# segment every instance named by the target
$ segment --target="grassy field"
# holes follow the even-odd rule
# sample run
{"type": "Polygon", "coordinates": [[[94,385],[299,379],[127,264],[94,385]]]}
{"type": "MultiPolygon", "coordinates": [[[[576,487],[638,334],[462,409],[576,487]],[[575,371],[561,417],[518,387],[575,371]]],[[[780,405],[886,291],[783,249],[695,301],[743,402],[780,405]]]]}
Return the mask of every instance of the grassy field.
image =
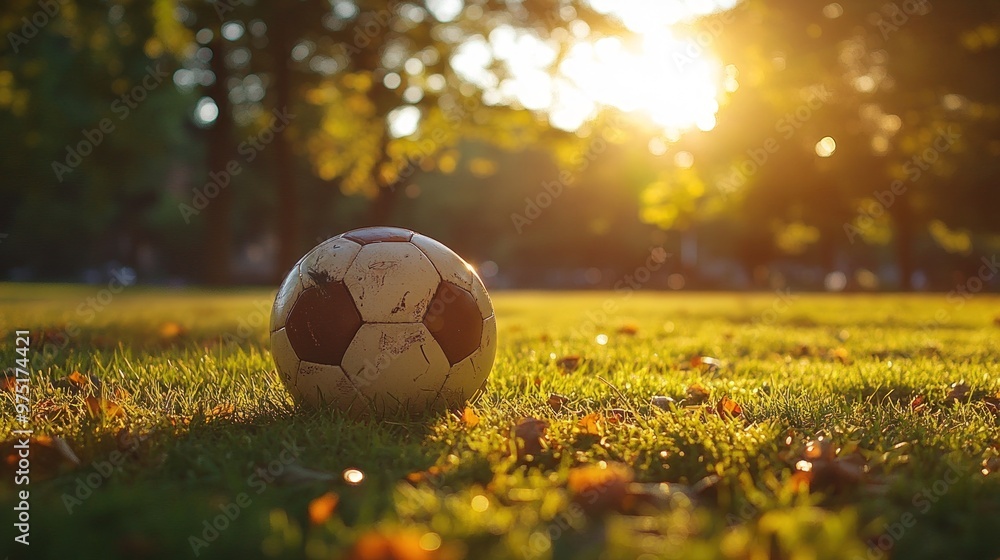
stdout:
{"type": "MultiPolygon", "coordinates": [[[[427,558],[866,559],[997,559],[1000,555],[1000,409],[1000,298],[983,295],[960,301],[942,296],[837,296],[788,294],[495,293],[500,349],[485,395],[461,414],[410,421],[350,423],[333,411],[296,411],[276,377],[266,341],[271,292],[177,291],[0,285],[3,365],[15,366],[15,330],[31,331],[30,426],[38,438],[30,444],[30,547],[14,543],[16,457],[13,439],[4,443],[4,481],[0,486],[4,538],[0,555],[40,558],[427,558]]],[[[19,428],[12,385],[6,388],[1,423],[6,435],[19,428]]]]}

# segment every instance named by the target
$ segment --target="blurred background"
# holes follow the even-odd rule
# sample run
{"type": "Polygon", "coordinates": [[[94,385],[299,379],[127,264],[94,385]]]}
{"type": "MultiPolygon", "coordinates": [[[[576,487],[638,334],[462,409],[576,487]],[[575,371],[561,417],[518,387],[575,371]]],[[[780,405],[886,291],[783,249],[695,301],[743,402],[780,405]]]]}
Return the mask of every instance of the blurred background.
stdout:
{"type": "Polygon", "coordinates": [[[440,0],[385,2],[354,0],[151,0],[5,0],[0,15],[0,277],[15,281],[105,282],[115,274],[152,284],[272,284],[307,250],[325,238],[356,227],[383,223],[408,227],[437,238],[471,261],[493,287],[609,288],[653,261],[656,274],[636,275],[650,289],[954,290],[958,286],[997,289],[1000,242],[1000,1],[624,0],[440,0]]]}

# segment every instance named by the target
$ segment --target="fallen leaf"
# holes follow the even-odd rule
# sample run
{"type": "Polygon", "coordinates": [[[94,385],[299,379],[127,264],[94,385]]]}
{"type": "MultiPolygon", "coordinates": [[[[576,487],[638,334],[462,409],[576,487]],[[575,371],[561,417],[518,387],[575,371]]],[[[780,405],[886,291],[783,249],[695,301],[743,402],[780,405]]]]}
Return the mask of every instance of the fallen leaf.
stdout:
{"type": "Polygon", "coordinates": [[[850,355],[847,349],[843,347],[839,347],[831,352],[831,357],[841,362],[841,364],[846,365],[851,363],[850,355]]]}
{"type": "Polygon", "coordinates": [[[552,409],[557,412],[561,410],[563,406],[570,402],[570,398],[559,394],[553,393],[548,397],[547,402],[552,409]]]}
{"type": "Polygon", "coordinates": [[[5,376],[0,382],[0,386],[4,392],[14,393],[17,385],[16,376],[5,376]]]}
{"type": "Polygon", "coordinates": [[[125,417],[125,410],[119,405],[116,402],[91,396],[87,396],[85,401],[88,412],[93,416],[105,416],[112,418],[125,417]]]}
{"type": "Polygon", "coordinates": [[[430,467],[425,471],[420,471],[407,474],[405,478],[409,482],[413,484],[418,484],[422,482],[435,480],[444,473],[444,468],[435,465],[430,467]]]}
{"type": "Polygon", "coordinates": [[[620,327],[617,332],[624,335],[631,336],[635,336],[638,332],[638,326],[633,324],[627,324],[620,327]]]}
{"type": "Polygon", "coordinates": [[[89,379],[84,376],[78,371],[74,371],[74,372],[67,376],[67,380],[72,384],[81,389],[89,384],[89,379]]]}
{"type": "Polygon", "coordinates": [[[718,371],[722,366],[722,362],[716,358],[708,356],[695,356],[689,361],[692,368],[700,368],[707,372],[711,372],[718,371]]]}
{"type": "Polygon", "coordinates": [[[441,543],[441,538],[435,533],[427,533],[410,529],[405,529],[394,532],[383,532],[379,530],[372,530],[363,534],[357,539],[347,555],[347,560],[456,560],[460,556],[457,551],[448,545],[441,543]],[[422,546],[428,535],[434,535],[434,545],[433,550],[426,546],[422,546]]]}
{"type": "Polygon", "coordinates": [[[918,414],[926,412],[928,410],[928,406],[924,395],[918,395],[910,402],[910,407],[911,411],[918,414]]]}
{"type": "MultiPolygon", "coordinates": [[[[27,447],[30,459],[30,468],[32,480],[44,480],[57,476],[63,472],[80,466],[81,462],[73,450],[63,438],[42,435],[28,438],[27,447]]],[[[0,457],[3,463],[3,469],[12,473],[21,468],[20,461],[24,458],[20,455],[24,450],[22,438],[15,438],[0,444],[0,457]]]]}
{"type": "Polygon", "coordinates": [[[530,417],[526,417],[519,421],[515,426],[513,430],[513,435],[516,447],[517,455],[518,459],[526,459],[540,454],[544,446],[548,425],[545,421],[530,417]]]}
{"type": "Polygon", "coordinates": [[[737,402],[727,396],[723,396],[721,400],[718,403],[716,409],[720,417],[727,418],[734,418],[742,416],[742,408],[737,402]]]}
{"type": "Polygon", "coordinates": [[[676,403],[672,397],[666,396],[653,396],[651,399],[651,406],[659,408],[665,410],[671,410],[676,407],[676,403]]]}
{"type": "Polygon", "coordinates": [[[78,371],[73,371],[72,373],[53,382],[54,387],[67,390],[70,394],[79,394],[83,393],[91,395],[101,395],[102,387],[100,380],[83,374],[78,371]]]}
{"type": "Polygon", "coordinates": [[[630,467],[617,463],[607,463],[602,461],[595,465],[589,465],[570,469],[567,478],[567,488],[571,494],[574,502],[583,508],[587,513],[594,514],[621,509],[629,484],[634,480],[634,473],[630,467]]]}
{"type": "Polygon", "coordinates": [[[462,413],[460,418],[463,423],[466,427],[470,428],[474,427],[480,423],[480,419],[473,410],[469,407],[465,407],[462,413]]]}
{"type": "Polygon", "coordinates": [[[173,321],[169,321],[162,324],[158,331],[160,337],[165,340],[171,340],[184,335],[188,331],[181,325],[173,321]]]}
{"type": "Polygon", "coordinates": [[[577,370],[581,364],[582,358],[578,355],[570,355],[559,359],[556,364],[564,373],[568,373],[577,370]]]}
{"type": "Polygon", "coordinates": [[[600,414],[595,412],[586,415],[577,422],[577,427],[581,433],[589,435],[601,435],[600,426],[601,417],[600,414]]]}
{"type": "Polygon", "coordinates": [[[698,383],[694,383],[687,388],[686,393],[685,405],[697,405],[706,402],[710,395],[709,389],[698,383]]]}
{"type": "Polygon", "coordinates": [[[313,500],[309,503],[308,510],[310,521],[313,525],[319,525],[328,520],[336,508],[339,501],[339,496],[332,492],[328,492],[313,500]]]}
{"type": "Polygon", "coordinates": [[[954,402],[967,400],[971,392],[971,387],[961,380],[960,382],[954,383],[949,386],[949,391],[945,398],[945,402],[951,403],[954,402]]]}
{"type": "Polygon", "coordinates": [[[236,407],[231,403],[219,403],[212,408],[212,409],[205,413],[205,419],[216,418],[223,418],[235,415],[236,411],[236,407]]]}

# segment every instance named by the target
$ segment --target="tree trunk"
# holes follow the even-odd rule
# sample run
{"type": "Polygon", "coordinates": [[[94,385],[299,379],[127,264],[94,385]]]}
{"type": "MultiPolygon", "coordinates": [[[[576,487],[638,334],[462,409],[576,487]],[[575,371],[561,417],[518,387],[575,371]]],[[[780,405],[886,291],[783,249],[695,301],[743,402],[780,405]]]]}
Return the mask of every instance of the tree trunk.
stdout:
{"type": "MultiPolygon", "coordinates": [[[[277,189],[278,207],[277,229],[278,235],[278,250],[275,274],[279,277],[284,275],[300,257],[300,228],[299,193],[296,181],[295,164],[287,129],[275,134],[273,145],[275,156],[275,184],[277,189]]],[[[286,30],[281,23],[275,25],[271,38],[270,48],[274,66],[276,110],[284,112],[290,111],[292,103],[292,77],[288,62],[290,55],[290,46],[286,30]]]]}
{"type": "MultiPolygon", "coordinates": [[[[232,137],[233,126],[232,113],[227,91],[228,71],[224,61],[225,57],[224,41],[221,36],[219,29],[215,29],[214,38],[210,45],[213,55],[209,66],[216,77],[214,83],[207,87],[205,92],[218,106],[218,116],[207,133],[207,150],[206,161],[209,172],[226,173],[226,167],[234,156],[232,137]]],[[[205,222],[205,238],[203,258],[204,282],[213,285],[226,285],[232,282],[230,263],[233,241],[231,227],[233,200],[233,186],[229,185],[225,188],[219,188],[216,197],[210,200],[204,212],[205,222]]],[[[208,183],[210,179],[207,175],[205,180],[199,187],[208,183]]]]}

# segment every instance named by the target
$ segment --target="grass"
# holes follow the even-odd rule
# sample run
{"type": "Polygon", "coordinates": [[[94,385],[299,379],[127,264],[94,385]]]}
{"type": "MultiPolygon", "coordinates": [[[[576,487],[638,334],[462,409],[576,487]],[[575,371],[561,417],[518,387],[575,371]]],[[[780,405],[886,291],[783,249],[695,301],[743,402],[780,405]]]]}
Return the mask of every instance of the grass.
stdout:
{"type": "MultiPolygon", "coordinates": [[[[332,411],[296,410],[277,379],[267,346],[267,320],[272,293],[261,291],[173,291],[130,288],[115,296],[92,287],[0,285],[3,364],[14,365],[14,330],[32,331],[31,426],[36,434],[63,438],[80,460],[77,467],[42,440],[33,443],[30,487],[30,558],[255,558],[431,558],[928,559],[995,560],[1000,554],[1000,486],[996,400],[1000,351],[999,298],[981,295],[960,304],[937,295],[891,296],[563,293],[496,293],[500,349],[485,395],[462,417],[450,414],[414,421],[351,423],[332,411]],[[342,473],[351,468],[365,474],[361,484],[349,484],[342,473]],[[675,399],[665,410],[651,404],[654,395],[675,399]],[[580,356],[577,369],[558,365],[570,356],[580,356]],[[697,356],[715,357],[718,364],[691,362],[697,356]]],[[[10,527],[17,490],[8,464],[0,492],[6,527],[10,527]]],[[[13,393],[4,392],[1,424],[6,434],[17,428],[13,393]]],[[[0,552],[23,558],[24,550],[6,532],[0,552]]]]}

